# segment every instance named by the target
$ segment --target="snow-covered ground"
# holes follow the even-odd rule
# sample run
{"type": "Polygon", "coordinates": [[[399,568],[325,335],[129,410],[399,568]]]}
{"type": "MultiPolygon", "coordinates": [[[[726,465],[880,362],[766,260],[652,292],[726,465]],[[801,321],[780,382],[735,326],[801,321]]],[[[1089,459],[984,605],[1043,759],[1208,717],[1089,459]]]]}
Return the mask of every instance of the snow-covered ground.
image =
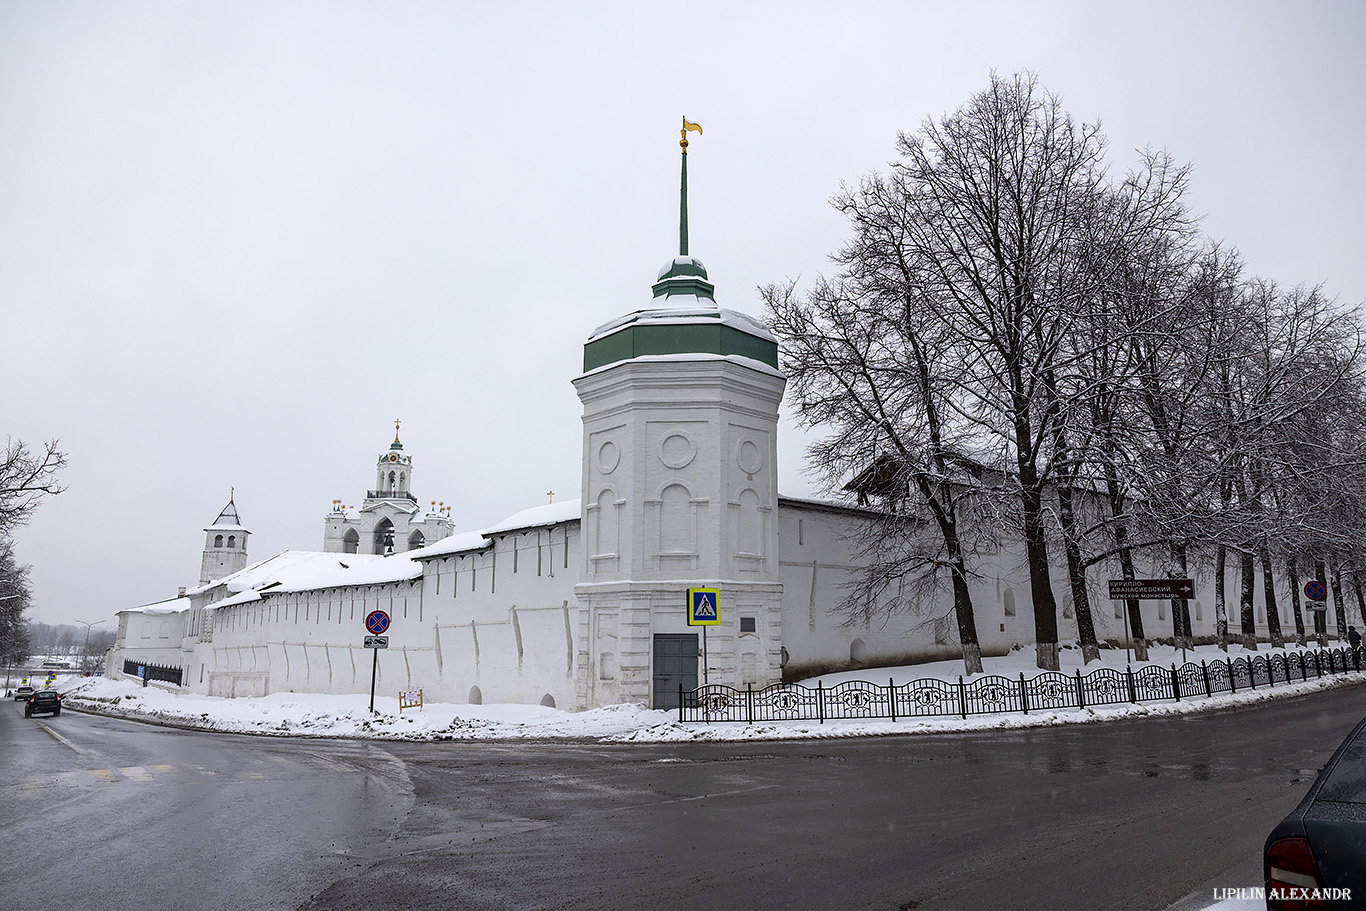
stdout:
{"type": "MultiPolygon", "coordinates": [[[[55,686],[65,694],[69,708],[205,730],[264,735],[365,738],[407,740],[588,739],[618,742],[730,741],[829,738],[1021,728],[1151,716],[1185,714],[1255,703],[1366,682],[1366,672],[1329,676],[1307,682],[1173,702],[978,716],[892,720],[784,721],[751,724],[679,722],[676,714],[626,704],[577,713],[539,706],[426,703],[422,708],[399,711],[397,694],[376,695],[376,715],[369,713],[369,696],[283,693],[260,698],[225,698],[184,694],[154,683],[145,688],[131,681],[73,677],[59,678],[55,686]]],[[[900,684],[916,678],[933,677],[956,682],[963,668],[960,660],[832,674],[818,677],[827,687],[851,678],[900,684]]],[[[1032,650],[984,660],[987,672],[1013,677],[1034,674],[1032,650]]],[[[1180,650],[1158,645],[1150,650],[1153,663],[1163,666],[1181,662],[1180,650]]],[[[1092,663],[1083,673],[1104,665],[1122,669],[1126,664],[1124,651],[1104,651],[1101,664],[1092,663]]],[[[1079,650],[1064,648],[1061,668],[1067,673],[1081,666],[1079,650]]],[[[1224,658],[1224,653],[1211,645],[1188,652],[1189,660],[1224,658]]],[[[1233,646],[1230,657],[1271,653],[1268,649],[1253,653],[1233,646]]]]}

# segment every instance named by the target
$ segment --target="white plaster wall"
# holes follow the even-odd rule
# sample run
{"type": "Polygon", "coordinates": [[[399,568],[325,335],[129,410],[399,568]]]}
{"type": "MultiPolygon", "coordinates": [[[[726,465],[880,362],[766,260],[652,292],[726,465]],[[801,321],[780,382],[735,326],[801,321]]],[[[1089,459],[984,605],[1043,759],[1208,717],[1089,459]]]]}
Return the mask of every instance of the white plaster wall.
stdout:
{"type": "Polygon", "coordinates": [[[476,686],[485,702],[540,703],[548,697],[561,707],[573,707],[572,636],[577,624],[572,578],[564,568],[566,541],[572,563],[577,561],[577,522],[551,528],[501,535],[488,550],[425,561],[425,575],[410,582],[267,595],[257,602],[206,611],[211,636],[192,642],[189,676],[191,690],[229,696],[280,692],[369,693],[374,652],[363,648],[365,615],[378,608],[390,614],[389,649],[380,650],[376,690],[387,695],[421,687],[428,699],[465,703],[476,686]]]}
{"type": "Polygon", "coordinates": [[[707,356],[627,360],[574,380],[584,409],[583,485],[581,490],[585,543],[582,582],[576,589],[580,605],[576,668],[579,705],[588,707],[626,701],[653,706],[653,636],[662,633],[702,633],[700,628],[687,626],[687,588],[700,586],[720,588],[723,624],[707,629],[707,667],[699,659],[698,682],[765,685],[781,678],[782,612],[779,580],[776,472],[776,421],[785,381],[780,374],[747,361],[707,356]],[[740,616],[756,617],[756,631],[740,639],[740,616]]]}
{"type": "Polygon", "coordinates": [[[139,611],[123,611],[118,613],[118,629],[112,656],[106,663],[110,675],[116,677],[123,676],[122,669],[125,660],[143,664],[153,664],[165,667],[178,667],[182,665],[181,649],[185,636],[188,610],[165,613],[143,613],[139,611]]]}

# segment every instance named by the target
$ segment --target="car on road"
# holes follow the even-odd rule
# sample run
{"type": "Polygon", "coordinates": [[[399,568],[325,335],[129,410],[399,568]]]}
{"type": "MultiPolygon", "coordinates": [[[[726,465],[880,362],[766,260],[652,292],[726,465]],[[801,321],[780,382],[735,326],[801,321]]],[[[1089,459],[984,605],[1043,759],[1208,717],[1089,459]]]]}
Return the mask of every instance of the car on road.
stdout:
{"type": "Polygon", "coordinates": [[[61,694],[54,690],[42,690],[32,694],[26,703],[24,711],[26,717],[31,717],[35,714],[44,713],[50,713],[55,717],[60,715],[61,709],[61,694]]]}
{"type": "Polygon", "coordinates": [[[14,701],[27,701],[35,692],[35,688],[31,686],[19,686],[14,692],[14,701]]]}
{"type": "Polygon", "coordinates": [[[1319,774],[1300,804],[1272,831],[1264,846],[1264,876],[1268,911],[1290,911],[1294,909],[1342,909],[1359,907],[1366,894],[1366,718],[1349,734],[1319,774]]]}

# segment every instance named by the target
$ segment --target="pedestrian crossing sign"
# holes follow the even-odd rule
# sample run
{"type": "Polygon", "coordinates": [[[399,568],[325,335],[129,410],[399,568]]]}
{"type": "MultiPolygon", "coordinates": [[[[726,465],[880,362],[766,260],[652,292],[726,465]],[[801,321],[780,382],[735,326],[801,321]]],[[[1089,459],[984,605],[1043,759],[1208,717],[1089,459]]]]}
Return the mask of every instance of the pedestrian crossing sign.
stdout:
{"type": "Polygon", "coordinates": [[[688,625],[716,625],[720,623],[719,608],[719,589],[711,588],[689,588],[688,593],[688,625]]]}

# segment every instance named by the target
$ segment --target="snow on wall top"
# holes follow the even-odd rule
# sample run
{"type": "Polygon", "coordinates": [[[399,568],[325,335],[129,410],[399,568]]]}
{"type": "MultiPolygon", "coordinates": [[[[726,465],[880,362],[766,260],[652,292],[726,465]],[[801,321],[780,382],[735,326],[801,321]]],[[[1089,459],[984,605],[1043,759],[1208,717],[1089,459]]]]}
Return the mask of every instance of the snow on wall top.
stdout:
{"type": "Polygon", "coordinates": [[[413,579],[421,576],[421,566],[402,553],[390,556],[296,551],[286,551],[230,575],[191,590],[187,594],[199,594],[220,585],[234,594],[209,606],[216,608],[258,600],[264,594],[279,593],[386,583],[413,579]]]}
{"type": "Polygon", "coordinates": [[[167,614],[188,610],[190,606],[190,599],[183,597],[167,599],[116,612],[116,613],[167,614]]]}
{"type": "Polygon", "coordinates": [[[492,545],[491,536],[519,530],[543,527],[578,521],[581,514],[581,504],[578,498],[525,509],[484,529],[455,535],[408,553],[411,558],[419,560],[486,548],[492,545]]]}

